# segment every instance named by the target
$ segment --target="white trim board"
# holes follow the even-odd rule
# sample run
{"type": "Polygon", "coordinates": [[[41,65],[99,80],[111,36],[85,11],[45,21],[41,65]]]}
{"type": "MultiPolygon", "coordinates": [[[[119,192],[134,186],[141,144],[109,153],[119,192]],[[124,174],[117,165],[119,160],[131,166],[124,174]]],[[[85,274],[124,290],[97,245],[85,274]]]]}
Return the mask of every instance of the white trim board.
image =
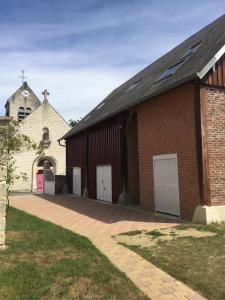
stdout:
{"type": "Polygon", "coordinates": [[[215,64],[223,55],[225,52],[225,44],[212,58],[200,72],[197,72],[197,75],[201,80],[208,72],[215,64]]]}

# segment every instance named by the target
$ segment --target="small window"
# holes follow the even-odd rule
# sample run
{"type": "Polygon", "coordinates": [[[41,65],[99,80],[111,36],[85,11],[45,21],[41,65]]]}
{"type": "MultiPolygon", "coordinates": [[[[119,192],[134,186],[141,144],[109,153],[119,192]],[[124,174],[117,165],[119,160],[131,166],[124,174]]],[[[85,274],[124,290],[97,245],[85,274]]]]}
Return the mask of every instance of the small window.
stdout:
{"type": "Polygon", "coordinates": [[[46,159],[43,159],[39,161],[37,166],[40,167],[44,167],[46,169],[50,169],[48,168],[53,167],[53,165],[51,161],[46,159]]]}
{"type": "Polygon", "coordinates": [[[18,120],[20,121],[24,119],[25,117],[25,112],[24,107],[20,106],[22,107],[19,107],[18,112],[18,120]]]}
{"type": "Polygon", "coordinates": [[[18,111],[24,111],[24,107],[19,107],[18,111]]]}
{"type": "Polygon", "coordinates": [[[42,141],[40,143],[41,146],[43,146],[43,148],[47,148],[49,147],[51,142],[50,143],[49,136],[49,129],[45,127],[44,129],[43,127],[42,134],[42,141]]]}
{"type": "Polygon", "coordinates": [[[127,92],[131,91],[131,90],[137,86],[140,82],[141,80],[140,79],[136,81],[129,87],[128,88],[126,91],[127,92]]]}
{"type": "Polygon", "coordinates": [[[45,127],[44,129],[43,127],[43,131],[42,140],[45,141],[49,141],[49,129],[45,127]]]}
{"type": "Polygon", "coordinates": [[[27,117],[31,112],[31,109],[32,108],[28,107],[26,109],[25,115],[26,114],[27,117]]]}
{"type": "Polygon", "coordinates": [[[156,83],[173,75],[181,66],[185,61],[185,59],[181,61],[167,69],[164,73],[163,72],[155,82],[156,83]]]}

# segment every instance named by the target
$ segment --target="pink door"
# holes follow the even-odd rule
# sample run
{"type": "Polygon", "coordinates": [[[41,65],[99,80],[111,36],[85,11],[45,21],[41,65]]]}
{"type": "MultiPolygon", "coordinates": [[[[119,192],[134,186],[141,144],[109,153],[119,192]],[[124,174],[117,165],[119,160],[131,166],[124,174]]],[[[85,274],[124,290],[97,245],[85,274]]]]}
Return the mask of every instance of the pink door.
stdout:
{"type": "Polygon", "coordinates": [[[39,192],[43,193],[43,170],[39,170],[37,174],[36,175],[36,180],[37,192],[39,192]]]}

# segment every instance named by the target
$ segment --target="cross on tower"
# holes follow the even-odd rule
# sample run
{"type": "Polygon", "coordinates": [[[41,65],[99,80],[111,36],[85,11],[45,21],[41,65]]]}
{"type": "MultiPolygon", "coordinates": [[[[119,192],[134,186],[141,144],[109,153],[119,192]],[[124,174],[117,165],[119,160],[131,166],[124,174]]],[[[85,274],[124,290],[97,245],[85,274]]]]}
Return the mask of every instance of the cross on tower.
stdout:
{"type": "Polygon", "coordinates": [[[49,93],[46,88],[42,93],[44,96],[44,101],[47,101],[48,100],[47,97],[49,94],[49,93]]]}
{"type": "Polygon", "coordinates": [[[25,75],[25,71],[23,70],[20,72],[22,73],[21,76],[18,76],[22,79],[22,83],[24,83],[26,78],[27,78],[25,75]]]}

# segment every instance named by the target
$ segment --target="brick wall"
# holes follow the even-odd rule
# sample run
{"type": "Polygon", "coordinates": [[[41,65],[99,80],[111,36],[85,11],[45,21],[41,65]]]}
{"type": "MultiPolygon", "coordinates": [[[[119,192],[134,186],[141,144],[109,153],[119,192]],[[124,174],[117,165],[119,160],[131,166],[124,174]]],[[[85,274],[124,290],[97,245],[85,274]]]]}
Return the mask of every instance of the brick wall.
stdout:
{"type": "Polygon", "coordinates": [[[154,195],[153,172],[153,155],[159,155],[177,153],[178,159],[179,191],[181,213],[181,217],[185,219],[191,219],[196,205],[200,203],[200,197],[196,147],[195,122],[195,99],[194,84],[189,83],[172,90],[166,93],[160,95],[138,106],[137,110],[138,122],[139,167],[140,181],[140,199],[141,205],[154,212],[154,195]]]}
{"type": "Polygon", "coordinates": [[[225,205],[225,90],[221,88],[211,87],[201,87],[201,107],[202,119],[206,121],[202,124],[204,132],[203,140],[205,149],[204,150],[205,155],[204,159],[206,174],[205,183],[208,188],[208,195],[206,195],[207,199],[205,199],[207,205],[225,205]]]}
{"type": "Polygon", "coordinates": [[[5,179],[6,175],[6,171],[5,167],[1,166],[0,167],[0,249],[4,249],[5,245],[5,233],[6,217],[5,219],[6,213],[6,184],[5,179]]]}

